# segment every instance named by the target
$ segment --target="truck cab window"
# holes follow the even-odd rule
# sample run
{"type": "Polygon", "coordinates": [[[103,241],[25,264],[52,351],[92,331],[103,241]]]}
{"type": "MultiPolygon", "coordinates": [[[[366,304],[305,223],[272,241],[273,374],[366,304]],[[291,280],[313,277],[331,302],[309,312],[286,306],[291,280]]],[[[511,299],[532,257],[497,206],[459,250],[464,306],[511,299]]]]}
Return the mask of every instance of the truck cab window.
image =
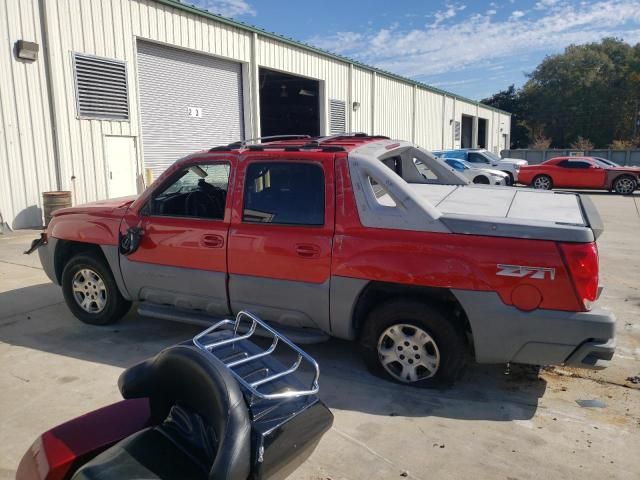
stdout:
{"type": "Polygon", "coordinates": [[[220,164],[207,164],[193,165],[182,171],[172,178],[167,185],[154,194],[149,206],[149,214],[159,216],[174,216],[213,219],[223,220],[224,216],[230,168],[229,164],[224,163],[220,164]]]}
{"type": "Polygon", "coordinates": [[[307,225],[318,226],[324,224],[325,186],[323,169],[318,165],[310,163],[290,162],[258,162],[248,165],[247,170],[244,191],[243,221],[248,222],[290,225],[307,225]]]}

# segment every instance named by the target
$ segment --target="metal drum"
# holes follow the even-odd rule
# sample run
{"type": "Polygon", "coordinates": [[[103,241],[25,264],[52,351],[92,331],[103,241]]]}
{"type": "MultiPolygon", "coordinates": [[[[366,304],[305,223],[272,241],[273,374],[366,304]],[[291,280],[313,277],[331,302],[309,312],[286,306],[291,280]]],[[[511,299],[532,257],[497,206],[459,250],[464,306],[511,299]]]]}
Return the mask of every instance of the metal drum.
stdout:
{"type": "Polygon", "coordinates": [[[45,226],[47,226],[51,219],[53,211],[63,208],[70,207],[72,204],[70,191],[51,191],[49,192],[43,192],[43,205],[45,226]]]}

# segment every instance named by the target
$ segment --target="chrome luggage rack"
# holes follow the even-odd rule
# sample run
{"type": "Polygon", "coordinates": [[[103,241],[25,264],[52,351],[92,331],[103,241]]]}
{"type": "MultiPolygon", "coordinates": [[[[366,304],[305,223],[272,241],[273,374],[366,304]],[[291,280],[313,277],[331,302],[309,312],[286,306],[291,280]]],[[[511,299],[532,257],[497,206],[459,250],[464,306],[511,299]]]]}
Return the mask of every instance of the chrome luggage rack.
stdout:
{"type": "Polygon", "coordinates": [[[252,313],[245,311],[240,311],[234,320],[226,319],[219,321],[193,338],[193,344],[198,348],[215,357],[227,367],[242,387],[251,395],[262,400],[272,400],[293,398],[312,395],[316,394],[319,390],[318,380],[319,376],[319,366],[314,359],[283,335],[278,332],[252,313]],[[278,388],[278,383],[298,370],[304,361],[314,369],[312,383],[307,387],[291,388],[291,385],[303,385],[299,382],[286,382],[284,390],[278,388]],[[286,345],[288,349],[297,354],[296,360],[287,368],[278,361],[265,362],[274,353],[278,344],[286,345]],[[250,341],[251,337],[256,333],[257,328],[261,328],[269,334],[272,339],[271,345],[266,349],[261,349],[250,341]],[[240,372],[243,368],[239,368],[256,362],[262,359],[261,365],[256,369],[246,372],[240,372]],[[240,332],[243,323],[250,326],[245,333],[240,332]],[[259,391],[260,387],[277,389],[271,392],[259,391]],[[208,343],[206,337],[216,335],[208,343]],[[248,379],[252,377],[259,377],[253,381],[248,379]],[[285,368],[279,370],[273,366],[277,366],[285,368]]]}

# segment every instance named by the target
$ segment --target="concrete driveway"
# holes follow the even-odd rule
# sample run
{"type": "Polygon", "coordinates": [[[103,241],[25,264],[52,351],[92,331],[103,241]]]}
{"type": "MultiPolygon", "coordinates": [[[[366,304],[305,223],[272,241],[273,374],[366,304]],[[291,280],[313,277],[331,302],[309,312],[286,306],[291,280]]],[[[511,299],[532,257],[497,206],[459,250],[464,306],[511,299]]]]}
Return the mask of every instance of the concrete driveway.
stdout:
{"type": "MultiPolygon", "coordinates": [[[[290,478],[315,480],[412,478],[419,479],[480,479],[640,478],[640,386],[629,381],[640,375],[640,196],[626,197],[593,193],[593,197],[605,221],[606,231],[599,241],[603,285],[607,286],[600,303],[614,311],[618,318],[618,349],[612,367],[600,373],[558,368],[544,370],[539,374],[533,369],[513,367],[510,375],[504,375],[504,366],[470,366],[461,382],[446,390],[417,390],[382,381],[368,374],[353,344],[337,340],[306,348],[321,365],[321,396],[335,414],[335,423],[311,458],[290,478]]],[[[133,313],[113,327],[91,327],[78,322],[65,307],[59,287],[49,284],[36,257],[20,254],[38,232],[20,232],[0,236],[0,479],[13,478],[20,457],[40,432],[68,419],[120,399],[115,380],[125,367],[154,354],[164,347],[194,336],[197,327],[142,318],[133,313]]]]}

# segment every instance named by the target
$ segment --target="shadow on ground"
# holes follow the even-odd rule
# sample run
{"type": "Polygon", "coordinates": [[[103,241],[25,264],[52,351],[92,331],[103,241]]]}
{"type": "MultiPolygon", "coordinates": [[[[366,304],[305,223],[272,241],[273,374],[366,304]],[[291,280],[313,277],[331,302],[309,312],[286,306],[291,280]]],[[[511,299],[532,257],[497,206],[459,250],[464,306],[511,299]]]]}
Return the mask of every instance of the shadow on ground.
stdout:
{"type": "MultiPolygon", "coordinates": [[[[372,376],[361,362],[356,343],[333,339],[325,343],[304,347],[317,360],[321,368],[321,397],[332,409],[358,411],[372,415],[413,417],[428,416],[472,420],[504,421],[529,419],[534,416],[539,400],[545,392],[546,383],[533,368],[513,367],[510,375],[504,375],[504,366],[481,366],[471,362],[463,378],[454,386],[441,389],[418,389],[392,383],[372,376]]],[[[163,348],[191,338],[199,331],[199,327],[141,317],[135,313],[135,308],[120,322],[111,326],[97,327],[83,324],[73,317],[63,302],[59,288],[50,284],[42,284],[0,293],[0,342],[75,358],[124,368],[153,355],[163,348]],[[48,306],[27,304],[29,298],[46,298],[49,302],[48,306]]]]}

